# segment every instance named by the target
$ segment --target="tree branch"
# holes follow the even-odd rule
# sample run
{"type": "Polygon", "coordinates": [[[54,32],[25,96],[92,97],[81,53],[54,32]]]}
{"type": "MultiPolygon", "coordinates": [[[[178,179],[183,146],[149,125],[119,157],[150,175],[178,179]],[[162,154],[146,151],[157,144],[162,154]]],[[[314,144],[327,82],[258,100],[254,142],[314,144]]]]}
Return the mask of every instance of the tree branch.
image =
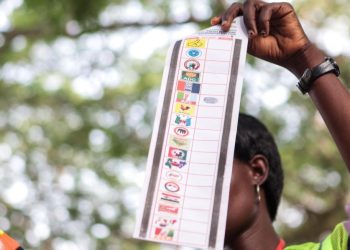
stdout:
{"type": "Polygon", "coordinates": [[[17,36],[24,36],[27,38],[38,39],[43,38],[47,38],[51,36],[58,35],[63,35],[69,37],[75,38],[87,33],[92,33],[102,31],[111,31],[126,28],[139,28],[157,26],[165,27],[175,25],[179,25],[189,23],[202,23],[207,21],[196,18],[192,16],[187,19],[183,21],[179,22],[175,22],[174,20],[163,20],[156,22],[120,22],[111,24],[107,26],[97,25],[84,29],[79,33],[74,35],[70,34],[63,28],[61,34],[54,34],[55,30],[44,28],[36,28],[28,30],[16,29],[7,32],[3,32],[2,35],[4,36],[6,43],[10,42],[17,36]]]}

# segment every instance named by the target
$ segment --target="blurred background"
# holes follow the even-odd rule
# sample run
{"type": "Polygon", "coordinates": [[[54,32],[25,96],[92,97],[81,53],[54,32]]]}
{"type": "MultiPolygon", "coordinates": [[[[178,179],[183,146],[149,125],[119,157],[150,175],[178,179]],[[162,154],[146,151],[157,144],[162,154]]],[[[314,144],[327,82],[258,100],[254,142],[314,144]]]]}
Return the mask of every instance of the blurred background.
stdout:
{"type": "MultiPolygon", "coordinates": [[[[145,165],[166,52],[170,42],[209,26],[210,17],[218,14],[233,2],[224,0],[127,0],[1,0],[0,5],[0,227],[22,243],[25,249],[83,250],[96,249],[102,250],[175,249],[172,247],[138,241],[131,238],[145,170],[145,165]]],[[[308,98],[301,95],[295,87],[296,79],[289,72],[248,56],[241,110],[261,118],[273,132],[281,151],[286,177],[284,195],[275,227],[289,243],[317,240],[345,218],[344,205],[350,202],[349,179],[342,161],[321,118],[308,98]]],[[[341,67],[343,80],[350,84],[350,14],[350,2],[346,0],[295,0],[290,2],[294,5],[310,38],[329,55],[335,57],[341,67]]]]}

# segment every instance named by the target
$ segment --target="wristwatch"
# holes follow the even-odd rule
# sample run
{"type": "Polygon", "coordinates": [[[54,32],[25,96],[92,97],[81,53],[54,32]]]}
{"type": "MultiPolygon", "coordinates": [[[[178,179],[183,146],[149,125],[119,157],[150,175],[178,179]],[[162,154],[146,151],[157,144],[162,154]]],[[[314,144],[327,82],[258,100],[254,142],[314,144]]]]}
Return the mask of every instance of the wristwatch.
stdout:
{"type": "Polygon", "coordinates": [[[333,58],[327,57],[326,56],[325,61],[311,69],[306,69],[302,76],[297,84],[297,86],[302,93],[305,94],[309,92],[314,81],[320,77],[328,73],[332,73],[336,75],[337,77],[341,74],[340,73],[339,67],[333,58]]]}

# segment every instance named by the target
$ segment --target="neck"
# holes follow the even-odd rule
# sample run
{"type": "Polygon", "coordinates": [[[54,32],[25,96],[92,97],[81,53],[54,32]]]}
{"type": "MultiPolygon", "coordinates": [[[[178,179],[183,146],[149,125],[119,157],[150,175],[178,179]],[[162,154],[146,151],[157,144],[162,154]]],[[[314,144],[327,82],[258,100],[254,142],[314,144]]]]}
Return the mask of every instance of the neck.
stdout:
{"type": "Polygon", "coordinates": [[[257,213],[256,217],[249,227],[243,232],[231,238],[232,240],[229,241],[229,247],[234,250],[252,250],[250,249],[259,250],[275,250],[280,240],[279,236],[277,234],[274,229],[265,204],[264,203],[265,199],[263,199],[259,205],[259,210],[257,213]]]}

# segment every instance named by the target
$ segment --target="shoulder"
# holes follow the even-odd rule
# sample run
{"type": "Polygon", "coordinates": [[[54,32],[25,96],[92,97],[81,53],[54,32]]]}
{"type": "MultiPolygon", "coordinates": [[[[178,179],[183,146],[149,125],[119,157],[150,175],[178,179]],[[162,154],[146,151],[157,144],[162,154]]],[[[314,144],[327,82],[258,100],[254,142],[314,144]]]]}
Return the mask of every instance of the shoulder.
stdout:
{"type": "Polygon", "coordinates": [[[318,243],[310,243],[312,242],[298,245],[287,246],[289,247],[284,248],[284,250],[319,250],[320,244],[318,243]]]}
{"type": "Polygon", "coordinates": [[[286,247],[285,250],[346,250],[350,249],[348,246],[349,235],[345,228],[343,223],[339,223],[334,229],[326,238],[319,243],[307,243],[299,245],[295,245],[286,247]]]}

